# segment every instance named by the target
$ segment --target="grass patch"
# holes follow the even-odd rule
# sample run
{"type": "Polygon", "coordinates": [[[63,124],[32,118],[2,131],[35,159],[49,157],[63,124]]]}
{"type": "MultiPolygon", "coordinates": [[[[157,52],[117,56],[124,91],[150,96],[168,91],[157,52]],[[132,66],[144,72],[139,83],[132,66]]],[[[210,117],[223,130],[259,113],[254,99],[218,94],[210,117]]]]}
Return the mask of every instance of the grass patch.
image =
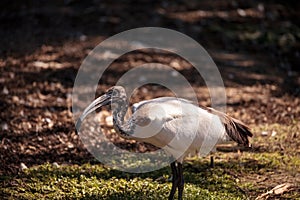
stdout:
{"type": "MultiPolygon", "coordinates": [[[[5,196],[12,199],[167,199],[171,187],[171,183],[167,181],[170,173],[168,167],[151,173],[141,174],[130,174],[108,169],[100,165],[95,165],[87,164],[80,166],[76,165],[72,165],[56,167],[50,164],[46,164],[27,169],[21,174],[14,178],[6,188],[1,189],[5,196]]],[[[186,179],[186,183],[184,195],[184,199],[224,199],[224,197],[232,199],[246,199],[242,190],[236,190],[237,186],[235,180],[221,169],[206,169],[199,173],[192,170],[186,170],[185,175],[186,179]]]]}
{"type": "MultiPolygon", "coordinates": [[[[254,150],[242,152],[219,152],[214,154],[215,160],[215,168],[209,168],[209,158],[188,158],[184,164],[184,174],[185,180],[184,199],[252,199],[280,184],[285,183],[291,183],[298,187],[300,184],[299,176],[300,172],[300,164],[299,153],[295,147],[298,143],[299,126],[296,123],[290,126],[283,126],[276,124],[266,126],[258,127],[253,131],[257,134],[253,140],[254,150]],[[276,135],[261,136],[260,131],[276,132],[276,135]]],[[[0,195],[7,199],[167,199],[171,188],[170,175],[171,173],[168,167],[152,172],[141,174],[137,174],[127,173],[107,168],[100,164],[66,165],[55,166],[49,163],[32,167],[16,175],[0,176],[1,184],[0,195]]],[[[286,199],[300,199],[299,192],[299,187],[293,190],[275,197],[286,199]]]]}

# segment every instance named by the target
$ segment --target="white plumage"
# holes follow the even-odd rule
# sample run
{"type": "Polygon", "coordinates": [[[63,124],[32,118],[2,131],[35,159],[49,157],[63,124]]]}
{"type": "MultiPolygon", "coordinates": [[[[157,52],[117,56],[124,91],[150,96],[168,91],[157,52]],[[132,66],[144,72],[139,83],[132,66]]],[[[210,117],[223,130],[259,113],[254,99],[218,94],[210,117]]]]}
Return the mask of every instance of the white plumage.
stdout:
{"type": "Polygon", "coordinates": [[[162,148],[176,158],[178,162],[182,162],[184,158],[187,154],[193,154],[198,153],[204,156],[208,154],[217,143],[223,143],[227,142],[231,139],[226,136],[224,126],[218,116],[214,115],[184,99],[172,97],[163,97],[140,102],[134,105],[132,119],[140,118],[149,119],[148,124],[143,126],[137,125],[132,136],[137,140],[149,143],[155,146],[162,148]]]}
{"type": "Polygon", "coordinates": [[[114,128],[121,137],[149,143],[155,146],[163,149],[177,160],[170,165],[173,173],[172,188],[168,199],[173,199],[176,190],[178,187],[178,199],[182,199],[183,185],[184,187],[182,168],[182,163],[185,157],[189,154],[199,153],[201,155],[207,155],[210,151],[214,149],[217,144],[226,143],[231,140],[243,145],[249,146],[248,137],[253,136],[248,127],[238,120],[230,117],[227,115],[211,108],[201,108],[187,100],[173,97],[163,97],[150,100],[142,101],[133,105],[132,109],[133,115],[126,121],[124,120],[128,107],[128,103],[126,94],[124,88],[120,86],[114,86],[108,90],[105,94],[93,101],[83,112],[76,124],[77,131],[86,116],[98,108],[111,104],[113,113],[114,128]]]}

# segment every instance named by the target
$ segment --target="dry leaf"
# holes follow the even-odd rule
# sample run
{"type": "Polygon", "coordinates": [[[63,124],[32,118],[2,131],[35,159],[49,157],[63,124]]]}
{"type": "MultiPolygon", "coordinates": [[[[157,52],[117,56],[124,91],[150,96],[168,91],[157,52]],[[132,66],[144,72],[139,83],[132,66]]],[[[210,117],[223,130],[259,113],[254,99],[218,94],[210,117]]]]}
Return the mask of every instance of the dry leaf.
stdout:
{"type": "Polygon", "coordinates": [[[293,186],[293,185],[289,183],[285,183],[283,184],[277,185],[277,186],[270,190],[265,193],[262,194],[255,199],[256,200],[264,199],[268,199],[269,196],[273,194],[277,195],[282,194],[288,191],[290,191],[293,186]]]}

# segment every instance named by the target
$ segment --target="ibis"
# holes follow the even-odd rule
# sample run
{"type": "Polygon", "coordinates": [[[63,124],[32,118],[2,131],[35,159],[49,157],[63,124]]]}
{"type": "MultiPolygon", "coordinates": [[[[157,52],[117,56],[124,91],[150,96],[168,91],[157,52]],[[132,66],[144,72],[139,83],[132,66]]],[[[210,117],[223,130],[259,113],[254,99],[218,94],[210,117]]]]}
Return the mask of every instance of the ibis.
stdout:
{"type": "Polygon", "coordinates": [[[193,153],[206,153],[218,144],[226,143],[229,141],[233,141],[245,146],[250,146],[249,139],[252,135],[250,128],[240,121],[212,108],[205,107],[201,107],[185,99],[173,97],[162,97],[140,102],[134,105],[132,115],[125,120],[125,116],[128,110],[128,101],[125,89],[121,86],[114,86],[109,89],[101,96],[97,98],[85,108],[76,123],[76,128],[78,132],[83,121],[89,114],[103,106],[112,105],[113,125],[116,132],[122,137],[126,139],[133,139],[149,143],[155,146],[163,149],[170,155],[176,159],[170,164],[172,173],[172,185],[168,200],[173,200],[176,192],[178,189],[178,199],[182,199],[184,187],[183,168],[183,161],[186,156],[193,153]]]}

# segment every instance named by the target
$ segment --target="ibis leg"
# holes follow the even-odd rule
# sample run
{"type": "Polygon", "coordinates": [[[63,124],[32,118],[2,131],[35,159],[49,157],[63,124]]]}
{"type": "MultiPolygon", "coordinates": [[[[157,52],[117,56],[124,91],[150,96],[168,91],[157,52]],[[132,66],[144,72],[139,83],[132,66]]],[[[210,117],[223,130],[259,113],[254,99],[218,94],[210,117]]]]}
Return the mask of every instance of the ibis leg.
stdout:
{"type": "Polygon", "coordinates": [[[182,163],[177,163],[178,179],[177,188],[178,186],[178,200],[182,200],[182,196],[184,187],[184,183],[183,172],[182,163]]]}
{"type": "Polygon", "coordinates": [[[175,199],[174,198],[174,195],[176,191],[178,183],[178,174],[176,166],[176,162],[172,162],[171,164],[172,178],[172,186],[170,194],[168,199],[171,200],[175,199]]]}
{"type": "Polygon", "coordinates": [[[212,155],[210,158],[210,167],[213,168],[214,168],[214,157],[212,155]]]}

